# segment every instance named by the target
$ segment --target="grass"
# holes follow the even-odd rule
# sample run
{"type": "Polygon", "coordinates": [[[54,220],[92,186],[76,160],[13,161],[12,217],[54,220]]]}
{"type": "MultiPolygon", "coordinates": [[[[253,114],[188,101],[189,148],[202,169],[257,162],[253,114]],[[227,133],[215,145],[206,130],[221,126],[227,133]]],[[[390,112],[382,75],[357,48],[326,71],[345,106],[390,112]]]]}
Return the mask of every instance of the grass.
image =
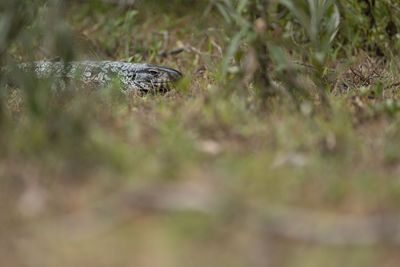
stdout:
{"type": "MultiPolygon", "coordinates": [[[[61,48],[44,33],[68,32],[74,39],[73,55],[78,59],[126,59],[170,66],[183,71],[186,77],[167,95],[150,95],[127,98],[119,94],[117,84],[100,92],[91,92],[80,87],[78,91],[52,92],[49,81],[37,81],[31,77],[16,76],[18,90],[3,90],[2,103],[6,103],[0,125],[0,210],[0,266],[294,266],[397,266],[400,259],[397,252],[399,244],[397,224],[400,196],[400,130],[395,40],[378,43],[391,49],[378,70],[374,52],[360,46],[374,43],[367,38],[358,44],[346,42],[350,29],[341,31],[330,49],[329,65],[334,75],[324,77],[333,90],[327,94],[330,108],[323,107],[312,72],[314,67],[296,67],[294,84],[281,79],[279,67],[287,68],[281,57],[272,57],[271,77],[279,95],[268,99],[265,109],[260,105],[256,86],[247,80],[241,63],[252,40],[241,41],[224,76],[223,58],[239,25],[228,25],[215,8],[207,12],[208,1],[175,1],[169,6],[158,1],[140,2],[128,9],[94,0],[83,3],[73,1],[65,11],[65,27],[33,26],[11,45],[4,61],[51,58],[55,55],[68,55],[68,49],[61,48]],[[188,51],[164,58],[158,55],[165,45],[168,50],[185,45],[188,51]],[[289,86],[302,86],[311,92],[311,97],[291,95],[289,86]],[[22,44],[28,37],[34,48],[29,52],[22,44]],[[168,32],[168,44],[164,44],[163,30],[168,32]]],[[[308,59],[303,50],[283,48],[284,52],[291,52],[293,59],[308,59]]],[[[284,27],[298,29],[299,25],[286,18],[279,21],[284,27]]],[[[40,4],[43,14],[51,14],[51,5],[40,4]]],[[[352,11],[363,10],[361,5],[352,11]]],[[[34,21],[44,23],[35,16],[34,21]]]]}

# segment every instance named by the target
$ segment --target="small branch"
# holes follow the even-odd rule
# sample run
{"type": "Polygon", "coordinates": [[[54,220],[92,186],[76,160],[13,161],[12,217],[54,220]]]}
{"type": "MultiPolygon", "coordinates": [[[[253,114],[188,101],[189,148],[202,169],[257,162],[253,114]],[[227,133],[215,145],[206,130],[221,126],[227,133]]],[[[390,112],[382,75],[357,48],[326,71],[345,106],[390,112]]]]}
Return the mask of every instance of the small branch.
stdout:
{"type": "Polygon", "coordinates": [[[162,35],[164,40],[163,41],[163,46],[162,50],[159,54],[160,57],[167,57],[168,55],[168,50],[169,36],[168,31],[164,31],[162,32],[157,32],[154,34],[162,35]]]}
{"type": "Polygon", "coordinates": [[[211,38],[211,43],[215,48],[216,46],[216,48],[221,56],[223,56],[222,48],[212,39],[211,38]]]}
{"type": "Polygon", "coordinates": [[[162,51],[162,52],[158,54],[158,56],[163,58],[167,57],[171,55],[177,55],[183,52],[190,52],[190,50],[186,47],[177,47],[179,48],[174,48],[169,51],[168,50],[164,51],[162,51]]]}

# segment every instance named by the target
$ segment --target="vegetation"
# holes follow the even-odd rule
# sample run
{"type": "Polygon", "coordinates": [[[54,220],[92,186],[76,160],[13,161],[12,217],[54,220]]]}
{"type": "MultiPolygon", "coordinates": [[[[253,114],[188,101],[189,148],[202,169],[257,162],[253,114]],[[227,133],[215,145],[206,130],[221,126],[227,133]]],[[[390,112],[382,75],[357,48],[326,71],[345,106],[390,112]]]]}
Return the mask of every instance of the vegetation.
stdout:
{"type": "Polygon", "coordinates": [[[364,266],[399,266],[400,145],[399,56],[400,49],[399,16],[400,4],[395,0],[171,0],[167,1],[147,0],[58,0],[36,1],[0,1],[0,63],[2,67],[0,93],[0,266],[364,266]],[[37,60],[83,60],[88,59],[145,62],[177,68],[184,76],[169,93],[126,97],[119,92],[117,81],[108,88],[95,91],[74,81],[67,81],[65,90],[57,89],[52,78],[39,80],[31,74],[12,70],[16,63],[37,60]]]}

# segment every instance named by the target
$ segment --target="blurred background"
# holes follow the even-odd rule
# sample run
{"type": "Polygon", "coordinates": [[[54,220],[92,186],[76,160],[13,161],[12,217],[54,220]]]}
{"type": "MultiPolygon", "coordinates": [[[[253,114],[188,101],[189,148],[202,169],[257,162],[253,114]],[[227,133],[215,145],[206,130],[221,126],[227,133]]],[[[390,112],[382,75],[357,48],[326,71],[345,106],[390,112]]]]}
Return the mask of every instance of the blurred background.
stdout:
{"type": "Polygon", "coordinates": [[[395,0],[168,0],[67,0],[0,1],[0,266],[52,267],[57,266],[312,266],[400,266],[400,141],[399,62],[400,36],[398,32],[400,4],[395,0]],[[38,60],[58,61],[107,60],[147,63],[172,67],[183,72],[184,76],[169,93],[127,97],[119,92],[118,81],[98,91],[74,81],[66,81],[61,88],[56,77],[39,79],[32,73],[19,71],[16,64],[38,60]]]}

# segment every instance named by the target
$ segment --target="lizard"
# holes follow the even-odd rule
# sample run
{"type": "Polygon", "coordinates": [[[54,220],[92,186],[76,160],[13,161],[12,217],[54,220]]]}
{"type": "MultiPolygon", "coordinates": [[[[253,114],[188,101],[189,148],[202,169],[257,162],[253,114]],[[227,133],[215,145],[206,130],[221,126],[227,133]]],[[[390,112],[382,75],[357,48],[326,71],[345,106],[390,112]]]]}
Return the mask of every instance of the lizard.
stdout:
{"type": "Polygon", "coordinates": [[[115,78],[120,79],[122,86],[121,91],[126,94],[137,92],[144,92],[159,91],[163,92],[168,90],[171,83],[182,77],[182,73],[172,68],[159,66],[143,63],[130,63],[118,61],[81,61],[61,62],[38,61],[34,62],[17,64],[17,68],[26,71],[33,71],[38,78],[44,78],[53,77],[57,79],[62,79],[66,78],[71,79],[77,78],[86,84],[91,84],[105,86],[115,78]]]}

